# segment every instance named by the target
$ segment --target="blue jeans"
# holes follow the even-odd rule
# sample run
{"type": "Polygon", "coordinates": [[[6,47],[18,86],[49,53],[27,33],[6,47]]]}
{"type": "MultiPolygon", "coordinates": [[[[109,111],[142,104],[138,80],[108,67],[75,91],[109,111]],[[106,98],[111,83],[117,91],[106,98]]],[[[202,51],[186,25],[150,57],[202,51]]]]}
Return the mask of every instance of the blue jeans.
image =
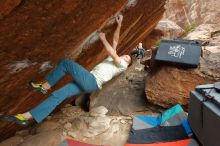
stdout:
{"type": "Polygon", "coordinates": [[[98,89],[98,87],[94,76],[80,65],[66,58],[63,58],[54,70],[50,73],[48,75],[46,78],[47,82],[51,85],[51,87],[55,85],[64,75],[69,74],[73,77],[73,81],[72,82],[67,84],[61,88],[53,92],[47,99],[37,106],[30,111],[30,113],[35,120],[39,123],[45,119],[62,101],[72,96],[77,95],[81,93],[90,93],[98,89]]]}

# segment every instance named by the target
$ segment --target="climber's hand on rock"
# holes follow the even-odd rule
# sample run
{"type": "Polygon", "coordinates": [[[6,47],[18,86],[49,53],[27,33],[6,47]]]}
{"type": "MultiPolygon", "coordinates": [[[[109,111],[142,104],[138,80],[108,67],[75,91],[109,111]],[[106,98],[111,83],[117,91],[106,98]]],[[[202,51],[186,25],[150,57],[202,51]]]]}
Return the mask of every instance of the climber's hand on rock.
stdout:
{"type": "Polygon", "coordinates": [[[119,14],[116,18],[116,21],[118,25],[121,25],[123,19],[123,15],[119,14]]]}

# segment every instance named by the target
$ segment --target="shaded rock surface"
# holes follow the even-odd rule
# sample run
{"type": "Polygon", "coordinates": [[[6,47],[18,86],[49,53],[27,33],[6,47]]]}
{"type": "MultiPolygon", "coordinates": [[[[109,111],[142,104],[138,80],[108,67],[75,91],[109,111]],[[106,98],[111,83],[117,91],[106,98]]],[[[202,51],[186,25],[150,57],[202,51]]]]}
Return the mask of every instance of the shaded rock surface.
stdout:
{"type": "MultiPolygon", "coordinates": [[[[78,62],[89,70],[107,56],[100,41],[98,40],[97,31],[102,29],[107,35],[107,39],[112,37],[115,26],[114,16],[121,12],[124,17],[121,33],[120,42],[118,46],[118,51],[120,54],[127,53],[138,43],[151,32],[163,14],[164,8],[165,0],[157,0],[153,1],[149,0],[130,0],[104,1],[100,0],[90,1],[73,0],[55,1],[34,0],[22,1],[7,0],[0,2],[0,45],[0,56],[1,60],[0,71],[0,91],[1,95],[0,102],[0,112],[6,114],[12,114],[24,112],[29,110],[44,100],[48,95],[43,96],[33,91],[29,91],[28,82],[31,80],[39,81],[43,80],[45,76],[58,62],[62,58],[66,56],[78,62]]],[[[0,140],[4,139],[20,128],[10,124],[0,122],[0,140]]],[[[55,89],[61,86],[71,79],[67,77],[56,86],[55,89]]]]}
{"type": "Polygon", "coordinates": [[[199,40],[206,44],[202,47],[203,55],[200,59],[200,66],[196,69],[187,69],[179,68],[172,66],[161,66],[156,68],[154,73],[147,79],[145,90],[148,100],[153,103],[161,106],[167,108],[177,103],[179,103],[183,105],[187,105],[189,100],[189,95],[190,91],[194,89],[196,85],[202,84],[206,84],[211,83],[220,79],[219,73],[220,69],[220,43],[219,45],[220,33],[219,35],[220,28],[218,24],[202,24],[196,28],[193,32],[189,33],[185,38],[186,39],[199,40]]]}

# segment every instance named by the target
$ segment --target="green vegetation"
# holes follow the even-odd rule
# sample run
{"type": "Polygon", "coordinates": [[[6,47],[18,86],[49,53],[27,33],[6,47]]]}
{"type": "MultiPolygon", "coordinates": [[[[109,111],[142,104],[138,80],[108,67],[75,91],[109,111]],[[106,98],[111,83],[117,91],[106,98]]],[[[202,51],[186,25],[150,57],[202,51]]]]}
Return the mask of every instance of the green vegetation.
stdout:
{"type": "Polygon", "coordinates": [[[196,26],[196,24],[194,23],[190,24],[187,24],[184,29],[184,34],[180,37],[185,37],[186,36],[193,31],[194,31],[194,30],[196,26]]]}
{"type": "Polygon", "coordinates": [[[154,47],[159,47],[160,43],[162,39],[163,38],[158,38],[160,39],[157,39],[156,43],[155,41],[154,47]]]}
{"type": "MultiPolygon", "coordinates": [[[[178,36],[179,39],[183,38],[193,31],[195,30],[196,26],[196,24],[194,23],[190,24],[187,24],[184,29],[184,33],[179,37],[178,36]]],[[[153,46],[155,47],[159,47],[160,43],[163,38],[158,38],[153,46]]],[[[217,34],[218,36],[219,31],[217,34]]],[[[215,33],[214,35],[216,35],[215,33]]]]}

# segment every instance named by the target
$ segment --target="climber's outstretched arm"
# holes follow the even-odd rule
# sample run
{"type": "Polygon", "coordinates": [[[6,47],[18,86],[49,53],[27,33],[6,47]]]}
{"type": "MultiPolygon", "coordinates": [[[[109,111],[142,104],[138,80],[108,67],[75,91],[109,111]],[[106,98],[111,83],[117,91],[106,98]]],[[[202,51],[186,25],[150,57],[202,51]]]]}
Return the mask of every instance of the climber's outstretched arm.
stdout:
{"type": "Polygon", "coordinates": [[[106,50],[109,56],[111,56],[115,63],[115,64],[119,64],[120,62],[120,58],[117,54],[116,52],[106,39],[105,33],[101,33],[103,32],[99,33],[100,40],[101,40],[104,46],[104,47],[106,50]]]}
{"type": "Polygon", "coordinates": [[[118,15],[116,18],[117,25],[116,29],[114,33],[113,40],[113,49],[116,51],[117,46],[119,41],[120,31],[123,18],[123,16],[122,15],[118,15]]]}

